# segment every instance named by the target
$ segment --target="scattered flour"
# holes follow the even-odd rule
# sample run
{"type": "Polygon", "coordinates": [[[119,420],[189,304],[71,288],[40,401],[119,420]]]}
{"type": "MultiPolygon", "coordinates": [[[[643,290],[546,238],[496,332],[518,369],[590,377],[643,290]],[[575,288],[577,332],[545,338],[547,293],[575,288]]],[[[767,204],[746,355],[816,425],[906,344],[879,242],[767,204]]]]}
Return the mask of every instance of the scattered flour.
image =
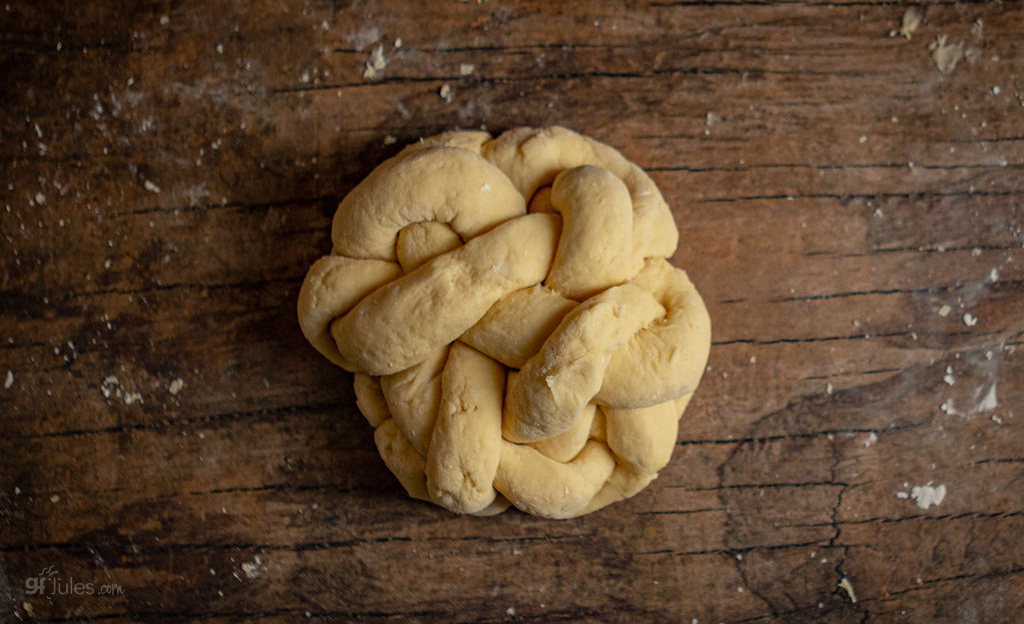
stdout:
{"type": "Polygon", "coordinates": [[[911,40],[912,35],[918,28],[922,20],[922,16],[919,10],[913,7],[909,7],[904,13],[902,17],[901,27],[897,33],[908,40],[911,40]]]}
{"type": "Polygon", "coordinates": [[[109,375],[103,379],[100,386],[100,390],[104,397],[108,399],[112,397],[122,400],[126,405],[130,405],[143,402],[143,398],[141,394],[137,392],[126,392],[123,388],[121,381],[116,375],[109,375]]]}
{"type": "Polygon", "coordinates": [[[945,375],[943,376],[943,380],[946,384],[951,386],[955,384],[955,378],[953,369],[952,365],[948,365],[945,370],[945,375]]]}
{"type": "MultiPolygon", "coordinates": [[[[993,410],[998,406],[997,387],[997,382],[993,382],[985,394],[977,404],[975,412],[984,412],[993,410]]],[[[980,391],[980,386],[978,390],[980,391]]]]}
{"type": "Polygon", "coordinates": [[[8,370],[6,374],[3,386],[5,390],[9,389],[13,386],[14,380],[14,376],[12,371],[8,370]]]}
{"type": "Polygon", "coordinates": [[[946,44],[947,36],[943,34],[937,36],[936,40],[929,45],[929,48],[932,52],[932,58],[938,70],[943,73],[948,73],[953,71],[958,63],[964,56],[964,47],[962,41],[952,44],[946,44]]]}
{"type": "Polygon", "coordinates": [[[927,485],[913,486],[909,494],[910,498],[913,498],[918,507],[922,509],[927,509],[931,506],[937,506],[941,504],[945,497],[947,492],[947,487],[943,484],[932,486],[930,481],[927,485]]]}
{"type": "Polygon", "coordinates": [[[260,556],[257,554],[252,562],[243,562],[240,567],[248,579],[253,579],[259,576],[262,563],[260,556]]]}
{"type": "Polygon", "coordinates": [[[184,387],[184,381],[180,378],[176,378],[169,383],[168,390],[171,394],[176,396],[184,387]]]}
{"type": "Polygon", "coordinates": [[[378,73],[387,67],[387,61],[383,54],[384,48],[383,44],[378,44],[372,50],[364,65],[364,70],[362,75],[364,79],[373,80],[378,77],[378,73]]]}
{"type": "Polygon", "coordinates": [[[354,33],[345,37],[345,40],[353,44],[357,50],[362,50],[371,44],[377,41],[381,38],[380,30],[376,27],[364,26],[354,33]]]}
{"type": "Polygon", "coordinates": [[[114,375],[110,375],[103,379],[100,387],[101,391],[105,398],[109,398],[113,395],[120,396],[121,392],[120,387],[120,381],[118,377],[114,375]]]}
{"type": "Polygon", "coordinates": [[[439,96],[447,103],[452,103],[454,96],[453,90],[450,84],[446,83],[440,87],[438,92],[439,96]]]}
{"type": "Polygon", "coordinates": [[[954,44],[947,44],[947,35],[941,34],[929,45],[929,49],[932,53],[932,58],[938,71],[945,73],[949,73],[953,71],[961,59],[965,59],[969,62],[973,63],[978,61],[981,55],[981,49],[975,46],[965,46],[962,40],[954,44]]]}
{"type": "Polygon", "coordinates": [[[852,603],[857,603],[856,595],[852,584],[847,577],[843,577],[838,584],[838,588],[843,589],[847,594],[849,598],[852,603]]]}
{"type": "Polygon", "coordinates": [[[704,134],[707,136],[711,134],[711,128],[723,119],[717,114],[711,111],[707,111],[705,115],[705,125],[704,134]]]}
{"type": "Polygon", "coordinates": [[[863,444],[864,447],[867,448],[871,446],[877,442],[878,438],[875,432],[870,432],[863,444]]]}

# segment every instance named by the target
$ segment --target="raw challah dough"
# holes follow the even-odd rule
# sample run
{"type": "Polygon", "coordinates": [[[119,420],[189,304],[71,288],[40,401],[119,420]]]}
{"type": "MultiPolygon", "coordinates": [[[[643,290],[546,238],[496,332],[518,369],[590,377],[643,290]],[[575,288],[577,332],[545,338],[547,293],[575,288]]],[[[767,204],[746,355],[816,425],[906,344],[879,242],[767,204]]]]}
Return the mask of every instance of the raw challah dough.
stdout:
{"type": "Polygon", "coordinates": [[[419,141],[378,167],[343,200],[333,220],[331,253],[312,264],[300,291],[297,315],[306,338],[329,360],[354,373],[357,405],[375,431],[374,440],[385,463],[412,497],[431,501],[457,513],[491,515],[513,506],[540,517],[569,518],[590,512],[641,491],[669,461],[677,437],[678,421],[701,377],[710,349],[710,321],[701,298],[683,271],[666,262],[677,246],[678,232],[669,209],[650,177],[613,148],[562,127],[513,129],[495,138],[484,132],[450,132],[419,141]]]}

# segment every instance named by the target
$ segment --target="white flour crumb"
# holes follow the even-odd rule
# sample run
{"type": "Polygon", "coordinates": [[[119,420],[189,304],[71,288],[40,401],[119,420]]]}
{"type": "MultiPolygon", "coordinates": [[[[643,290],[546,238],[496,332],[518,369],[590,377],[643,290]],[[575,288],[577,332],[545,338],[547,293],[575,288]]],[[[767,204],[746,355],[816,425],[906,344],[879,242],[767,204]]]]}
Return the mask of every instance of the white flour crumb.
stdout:
{"type": "Polygon", "coordinates": [[[118,377],[114,375],[110,375],[103,379],[100,387],[101,391],[105,398],[110,398],[112,394],[119,396],[121,392],[120,387],[120,381],[118,377]]]}
{"type": "Polygon", "coordinates": [[[180,378],[176,378],[169,383],[168,390],[172,395],[176,395],[183,389],[184,385],[184,381],[180,378]]]}
{"type": "Polygon", "coordinates": [[[921,13],[915,7],[910,7],[903,14],[900,28],[898,34],[910,41],[913,33],[917,30],[921,22],[922,18],[921,13]]]}
{"type": "Polygon", "coordinates": [[[145,180],[143,185],[146,190],[155,194],[159,194],[161,191],[160,187],[150,180],[145,180]]]}
{"type": "Polygon", "coordinates": [[[300,75],[299,79],[300,83],[305,84],[310,83],[311,79],[310,72],[307,70],[300,75]]]}
{"type": "Polygon", "coordinates": [[[994,95],[999,95],[1001,91],[1001,89],[998,85],[994,85],[991,89],[991,93],[994,95]]]}
{"type": "Polygon", "coordinates": [[[864,441],[863,445],[866,449],[871,446],[879,440],[875,432],[870,432],[866,440],[864,441]]]}
{"type": "Polygon", "coordinates": [[[915,486],[911,489],[910,497],[914,499],[918,507],[922,509],[927,509],[931,506],[939,506],[945,498],[947,490],[945,485],[932,486],[930,481],[927,485],[915,486]]]}
{"type": "Polygon", "coordinates": [[[992,283],[998,282],[999,277],[999,270],[996,266],[990,270],[989,276],[988,280],[992,283]]]}
{"type": "Polygon", "coordinates": [[[470,63],[461,63],[459,66],[459,72],[460,76],[468,76],[473,74],[475,70],[474,64],[470,63]]]}
{"type": "Polygon", "coordinates": [[[938,309],[937,314],[941,317],[945,318],[951,313],[952,309],[949,305],[944,304],[938,309]]]}
{"type": "Polygon", "coordinates": [[[131,405],[137,402],[140,403],[144,401],[140,393],[134,392],[130,392],[124,394],[123,400],[126,405],[131,405]]]}
{"type": "Polygon", "coordinates": [[[825,386],[825,391],[827,395],[832,395],[834,391],[834,386],[830,383],[826,383],[825,386]]]}
{"type": "Polygon", "coordinates": [[[899,499],[906,499],[910,496],[909,495],[906,491],[897,491],[895,496],[899,499]]]}
{"type": "Polygon", "coordinates": [[[37,192],[34,197],[35,203],[39,205],[45,205],[46,201],[46,196],[41,192],[37,192]]]}
{"type": "Polygon", "coordinates": [[[963,322],[966,326],[971,327],[975,327],[978,321],[977,317],[968,312],[963,315],[963,322]]]}
{"type": "Polygon", "coordinates": [[[257,554],[252,562],[242,562],[241,567],[247,578],[252,579],[258,577],[260,573],[260,567],[262,563],[260,556],[257,554]]]}
{"type": "Polygon", "coordinates": [[[721,117],[712,111],[707,111],[705,118],[705,126],[704,133],[706,136],[711,134],[711,129],[717,122],[721,121],[721,117]]]}
{"type": "Polygon", "coordinates": [[[387,61],[384,56],[383,52],[384,48],[383,44],[377,44],[372,50],[364,65],[363,78],[371,80],[377,78],[379,72],[387,67],[387,61]]]}
{"type": "Polygon", "coordinates": [[[976,412],[984,412],[993,410],[998,406],[997,387],[997,383],[993,382],[986,393],[977,405],[976,412]]]}
{"type": "Polygon", "coordinates": [[[401,37],[399,37],[394,40],[393,45],[394,48],[397,49],[401,48],[403,44],[403,41],[401,37]]]}
{"type": "Polygon", "coordinates": [[[945,375],[943,376],[943,380],[946,384],[951,386],[955,384],[955,378],[953,369],[952,365],[948,365],[945,370],[945,375]]]}
{"type": "Polygon", "coordinates": [[[932,58],[938,70],[943,73],[948,73],[953,71],[958,63],[964,56],[964,46],[962,41],[952,44],[946,44],[947,36],[943,34],[937,36],[936,40],[929,44],[929,48],[932,52],[932,58]]]}
{"type": "Polygon", "coordinates": [[[450,84],[446,83],[440,87],[438,92],[439,96],[447,103],[452,103],[454,95],[453,94],[453,90],[450,84]]]}
{"type": "Polygon", "coordinates": [[[857,599],[855,594],[854,589],[851,583],[847,577],[843,577],[838,584],[838,588],[842,589],[846,592],[852,603],[857,603],[857,599]]]}
{"type": "Polygon", "coordinates": [[[9,389],[13,386],[14,380],[14,376],[12,371],[8,370],[6,374],[3,386],[5,390],[9,389]]]}
{"type": "Polygon", "coordinates": [[[995,414],[993,414],[990,418],[993,422],[999,425],[1002,425],[1004,421],[1001,417],[995,414]]]}
{"type": "Polygon", "coordinates": [[[54,494],[49,497],[50,502],[55,504],[56,503],[60,501],[60,497],[58,494],[54,494]]]}

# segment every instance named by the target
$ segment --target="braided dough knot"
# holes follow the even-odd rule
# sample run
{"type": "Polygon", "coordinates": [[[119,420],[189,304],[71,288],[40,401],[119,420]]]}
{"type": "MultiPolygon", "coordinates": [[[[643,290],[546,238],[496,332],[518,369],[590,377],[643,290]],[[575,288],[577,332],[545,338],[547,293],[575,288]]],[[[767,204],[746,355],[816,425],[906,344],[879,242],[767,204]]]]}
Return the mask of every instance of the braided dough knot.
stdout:
{"type": "Polygon", "coordinates": [[[420,141],[379,166],[342,201],[332,223],[333,252],[312,264],[300,291],[297,314],[305,336],[325,357],[354,374],[357,404],[375,430],[375,442],[384,461],[412,497],[429,500],[455,512],[484,515],[502,512],[511,504],[526,512],[561,519],[587,513],[642,490],[668,462],[676,440],[678,421],[704,370],[710,343],[710,323],[703,301],[683,271],[666,262],[677,246],[678,233],[669,209],[650,177],[613,148],[561,127],[513,129],[494,139],[485,132],[451,132],[420,141]]]}

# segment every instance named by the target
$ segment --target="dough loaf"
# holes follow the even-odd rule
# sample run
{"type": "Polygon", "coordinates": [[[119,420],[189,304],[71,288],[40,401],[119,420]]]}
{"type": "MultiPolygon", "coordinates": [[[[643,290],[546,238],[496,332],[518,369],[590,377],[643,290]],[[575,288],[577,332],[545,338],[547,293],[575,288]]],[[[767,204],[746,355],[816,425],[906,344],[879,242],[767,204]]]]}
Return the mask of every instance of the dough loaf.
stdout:
{"type": "Polygon", "coordinates": [[[510,507],[548,518],[573,518],[638,493],[667,465],[675,445],[680,418],[702,375],[710,348],[710,321],[703,301],[684,272],[667,262],[678,244],[678,232],[667,204],[649,176],[611,147],[562,127],[523,128],[492,137],[485,132],[450,132],[419,141],[379,166],[342,201],[332,222],[332,253],[316,261],[308,272],[298,298],[299,325],[310,343],[329,360],[354,373],[357,405],[373,428],[378,452],[411,497],[433,502],[458,514],[493,515],[510,507]]]}

